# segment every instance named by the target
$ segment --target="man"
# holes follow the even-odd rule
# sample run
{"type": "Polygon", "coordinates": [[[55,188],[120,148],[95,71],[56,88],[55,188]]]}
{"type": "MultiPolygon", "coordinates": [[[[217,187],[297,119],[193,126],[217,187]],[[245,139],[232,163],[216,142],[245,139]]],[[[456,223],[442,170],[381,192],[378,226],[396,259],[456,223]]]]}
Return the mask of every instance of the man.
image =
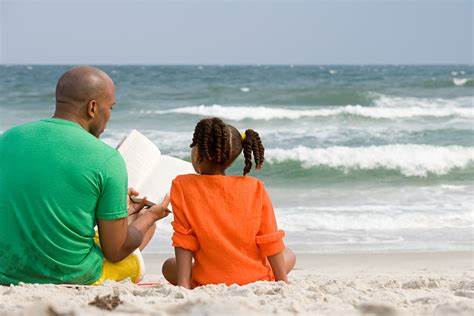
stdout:
{"type": "MultiPolygon", "coordinates": [[[[98,69],[84,66],[71,69],[62,76],[56,85],[56,108],[54,117],[12,128],[0,136],[0,284],[35,283],[55,283],[98,284],[107,279],[119,280],[128,277],[138,282],[142,263],[137,248],[142,249],[153,235],[156,221],[168,214],[168,197],[160,204],[144,210],[142,205],[131,205],[130,210],[140,212],[131,223],[127,223],[128,212],[127,203],[127,175],[124,161],[118,152],[98,139],[105,128],[115,103],[115,90],[113,81],[107,74],[98,69]],[[94,240],[96,223],[99,231],[100,247],[94,240]]],[[[132,189],[128,194],[137,195],[132,189]]]]}

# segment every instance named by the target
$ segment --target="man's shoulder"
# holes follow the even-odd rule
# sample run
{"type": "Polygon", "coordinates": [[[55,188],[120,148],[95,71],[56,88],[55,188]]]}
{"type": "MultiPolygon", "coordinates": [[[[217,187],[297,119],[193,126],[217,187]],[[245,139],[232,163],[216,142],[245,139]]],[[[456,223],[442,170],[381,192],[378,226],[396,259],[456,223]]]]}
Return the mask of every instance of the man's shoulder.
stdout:
{"type": "MultiPolygon", "coordinates": [[[[32,138],[36,131],[40,130],[42,125],[41,121],[33,121],[35,122],[30,122],[15,126],[11,128],[0,134],[0,144],[7,146],[14,144],[20,144],[26,140],[32,138]]],[[[36,133],[39,134],[41,133],[36,133]]]]}
{"type": "Polygon", "coordinates": [[[117,149],[110,146],[101,140],[94,137],[95,139],[91,141],[93,142],[89,148],[90,154],[99,165],[97,165],[98,170],[102,171],[107,170],[113,173],[126,171],[126,165],[124,160],[122,156],[117,149]]]}
{"type": "Polygon", "coordinates": [[[78,159],[86,154],[93,163],[100,163],[100,161],[110,161],[115,164],[124,165],[123,158],[117,150],[89,133],[78,125],[76,126],[69,124],[54,124],[55,122],[49,119],[45,119],[37,121],[31,122],[16,126],[4,132],[0,137],[0,141],[7,145],[18,145],[21,143],[35,143],[47,147],[56,152],[61,152],[67,155],[77,155],[78,159]]]}
{"type": "Polygon", "coordinates": [[[116,148],[112,147],[103,141],[91,135],[92,137],[90,141],[91,141],[91,145],[95,147],[98,152],[101,152],[104,157],[108,159],[119,159],[123,160],[122,156],[121,155],[116,148]]]}
{"type": "Polygon", "coordinates": [[[29,122],[15,126],[5,131],[2,135],[3,136],[8,136],[18,134],[20,134],[26,131],[40,127],[42,125],[42,121],[40,120],[38,121],[29,122]]]}

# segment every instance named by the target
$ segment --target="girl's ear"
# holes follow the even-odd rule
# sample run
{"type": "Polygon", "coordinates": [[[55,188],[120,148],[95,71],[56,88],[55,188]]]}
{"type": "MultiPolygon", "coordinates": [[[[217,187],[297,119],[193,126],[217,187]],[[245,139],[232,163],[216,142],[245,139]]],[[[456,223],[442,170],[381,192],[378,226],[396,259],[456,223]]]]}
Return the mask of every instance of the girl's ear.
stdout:
{"type": "Polygon", "coordinates": [[[194,147],[193,145],[192,151],[192,155],[193,155],[192,159],[196,159],[194,160],[198,163],[201,163],[202,162],[202,158],[199,152],[198,147],[196,144],[194,147]]]}
{"type": "Polygon", "coordinates": [[[193,167],[196,172],[196,173],[200,174],[201,172],[200,168],[199,155],[197,148],[197,146],[193,146],[191,150],[191,162],[193,167]]]}

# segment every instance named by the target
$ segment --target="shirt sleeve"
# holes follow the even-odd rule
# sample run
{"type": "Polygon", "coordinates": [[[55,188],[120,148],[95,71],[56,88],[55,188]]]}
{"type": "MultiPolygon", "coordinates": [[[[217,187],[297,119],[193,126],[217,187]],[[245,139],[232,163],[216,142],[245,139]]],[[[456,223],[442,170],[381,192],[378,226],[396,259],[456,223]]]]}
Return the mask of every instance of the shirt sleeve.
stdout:
{"type": "Polygon", "coordinates": [[[195,252],[200,248],[198,240],[195,235],[187,219],[184,211],[185,207],[184,198],[183,193],[180,186],[176,180],[173,180],[171,189],[170,196],[174,219],[171,223],[174,231],[172,238],[172,243],[173,247],[177,247],[189,250],[195,252]]]}
{"type": "Polygon", "coordinates": [[[117,151],[113,156],[106,161],[100,172],[101,183],[100,184],[100,193],[96,209],[96,218],[104,220],[110,220],[123,218],[128,216],[127,202],[128,180],[126,165],[121,155],[117,151]]]}
{"type": "Polygon", "coordinates": [[[273,205],[264,186],[262,189],[262,209],[261,222],[259,230],[256,237],[256,242],[261,252],[265,256],[271,256],[276,254],[284,250],[285,246],[283,240],[284,235],[285,235],[284,231],[278,229],[274,212],[273,205]]]}

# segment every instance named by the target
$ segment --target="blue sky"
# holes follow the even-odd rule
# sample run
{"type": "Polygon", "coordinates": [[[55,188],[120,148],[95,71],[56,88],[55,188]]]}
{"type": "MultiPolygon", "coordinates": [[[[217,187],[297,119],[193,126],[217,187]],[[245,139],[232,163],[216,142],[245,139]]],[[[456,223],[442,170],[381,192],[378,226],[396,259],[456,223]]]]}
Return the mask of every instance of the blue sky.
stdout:
{"type": "Polygon", "coordinates": [[[473,0],[421,1],[202,1],[154,1],[70,0],[56,1],[0,0],[0,35],[0,62],[12,64],[256,64],[416,64],[473,63],[473,0]]]}

